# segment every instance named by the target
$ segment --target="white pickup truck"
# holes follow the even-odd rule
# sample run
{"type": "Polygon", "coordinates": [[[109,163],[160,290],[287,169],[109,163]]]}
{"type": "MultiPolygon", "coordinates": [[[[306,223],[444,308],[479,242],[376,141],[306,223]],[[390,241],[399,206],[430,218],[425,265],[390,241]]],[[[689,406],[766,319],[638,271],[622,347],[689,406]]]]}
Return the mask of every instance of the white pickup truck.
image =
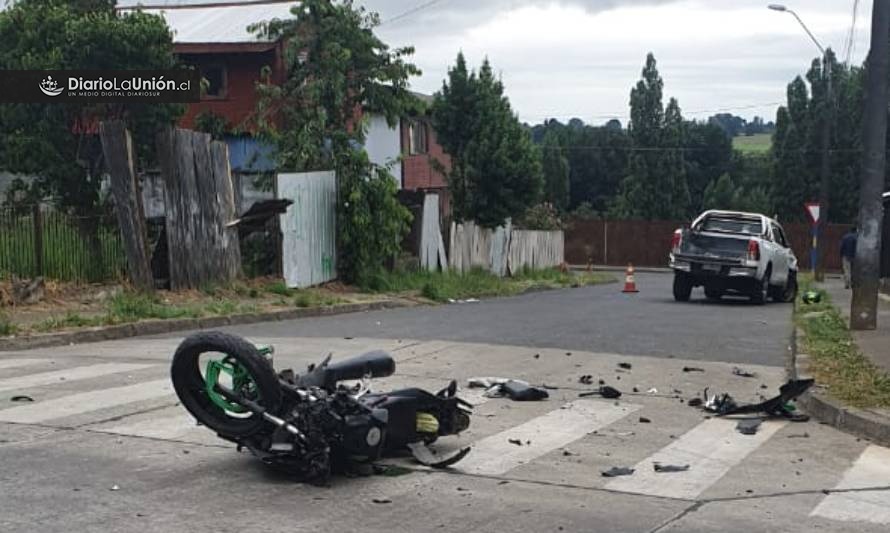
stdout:
{"type": "Polygon", "coordinates": [[[673,287],[674,298],[678,301],[688,301],[694,288],[703,285],[707,299],[717,300],[726,294],[739,294],[750,297],[753,302],[763,305],[769,299],[779,302],[793,302],[797,293],[798,263],[781,225],[776,221],[760,214],[725,211],[707,211],[698,217],[689,228],[676,230],[673,236],[670,255],[670,266],[675,272],[673,287]]]}

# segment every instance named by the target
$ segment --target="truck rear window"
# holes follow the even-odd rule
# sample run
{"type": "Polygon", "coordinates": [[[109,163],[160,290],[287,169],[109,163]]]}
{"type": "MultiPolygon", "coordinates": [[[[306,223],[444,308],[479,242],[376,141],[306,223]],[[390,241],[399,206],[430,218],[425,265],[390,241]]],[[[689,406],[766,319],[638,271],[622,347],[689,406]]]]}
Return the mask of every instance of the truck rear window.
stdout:
{"type": "Polygon", "coordinates": [[[759,219],[744,217],[708,217],[700,223],[697,229],[701,231],[740,234],[755,236],[760,236],[763,232],[762,224],[759,219]]]}

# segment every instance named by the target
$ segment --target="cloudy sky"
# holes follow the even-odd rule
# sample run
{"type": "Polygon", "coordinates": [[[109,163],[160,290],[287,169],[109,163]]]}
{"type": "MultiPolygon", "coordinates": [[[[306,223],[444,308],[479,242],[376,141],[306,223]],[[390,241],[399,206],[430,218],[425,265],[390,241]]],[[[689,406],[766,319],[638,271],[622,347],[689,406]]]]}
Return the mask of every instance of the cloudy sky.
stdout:
{"type": "MultiPolygon", "coordinates": [[[[432,92],[438,90],[458,51],[463,50],[472,65],[478,65],[487,55],[505,83],[510,100],[522,120],[534,123],[550,118],[579,117],[593,124],[616,118],[626,121],[630,88],[638,78],[647,52],[654,52],[665,83],[665,95],[677,97],[686,117],[703,118],[723,110],[747,117],[757,114],[773,119],[776,105],[784,99],[785,86],[794,76],[805,71],[818,51],[791,14],[767,10],[767,0],[356,0],[380,14],[384,22],[377,33],[392,46],[415,45],[415,61],[425,73],[412,84],[417,91],[432,92]]],[[[872,0],[788,0],[787,7],[795,9],[823,45],[833,47],[843,60],[849,50],[852,62],[861,64],[867,51],[872,0]],[[859,4],[852,48],[847,44],[853,21],[854,4],[859,4]]],[[[194,3],[198,0],[166,0],[172,3],[194,3]]],[[[145,4],[158,3],[162,0],[142,0],[145,4]]]]}

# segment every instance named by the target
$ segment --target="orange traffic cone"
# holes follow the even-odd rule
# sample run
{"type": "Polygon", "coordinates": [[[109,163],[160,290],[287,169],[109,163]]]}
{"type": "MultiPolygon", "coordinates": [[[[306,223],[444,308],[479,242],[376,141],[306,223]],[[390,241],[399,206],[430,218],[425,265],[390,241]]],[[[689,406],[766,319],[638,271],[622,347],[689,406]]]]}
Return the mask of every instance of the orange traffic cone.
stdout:
{"type": "Polygon", "coordinates": [[[626,278],[623,293],[638,293],[639,291],[636,286],[634,275],[634,268],[632,264],[629,264],[626,271],[626,278]]]}

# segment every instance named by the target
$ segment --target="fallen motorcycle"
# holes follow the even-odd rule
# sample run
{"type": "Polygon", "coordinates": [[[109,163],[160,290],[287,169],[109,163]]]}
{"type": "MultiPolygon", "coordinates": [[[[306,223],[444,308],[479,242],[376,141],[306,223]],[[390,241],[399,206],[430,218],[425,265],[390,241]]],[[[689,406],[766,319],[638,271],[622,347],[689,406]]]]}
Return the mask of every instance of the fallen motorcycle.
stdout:
{"type": "Polygon", "coordinates": [[[281,468],[299,477],[312,480],[325,479],[332,474],[352,471],[353,467],[374,462],[384,456],[410,451],[419,462],[431,467],[446,467],[460,460],[470,451],[468,447],[447,455],[436,455],[426,446],[442,436],[456,435],[469,427],[472,406],[456,396],[457,382],[434,394],[414,387],[383,393],[370,393],[370,379],[393,375],[396,361],[388,354],[380,351],[367,353],[338,363],[330,363],[331,356],[299,375],[288,369],[276,374],[273,365],[273,348],[257,346],[240,337],[218,332],[201,332],[188,337],[179,346],[174,354],[171,371],[173,386],[182,404],[200,423],[216,432],[218,436],[249,450],[266,464],[281,468]],[[362,380],[358,385],[349,388],[341,381],[362,380]]]}

